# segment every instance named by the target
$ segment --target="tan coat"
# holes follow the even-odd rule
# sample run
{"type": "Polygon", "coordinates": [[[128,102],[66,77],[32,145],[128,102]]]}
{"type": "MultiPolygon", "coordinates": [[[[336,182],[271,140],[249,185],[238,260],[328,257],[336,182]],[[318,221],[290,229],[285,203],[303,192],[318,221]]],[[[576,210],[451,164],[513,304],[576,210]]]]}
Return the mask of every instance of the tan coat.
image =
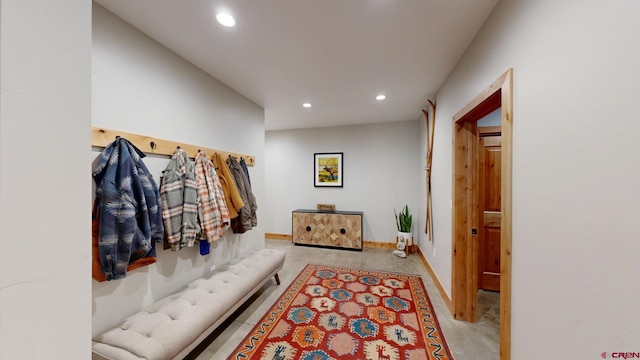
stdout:
{"type": "Polygon", "coordinates": [[[234,178],[224,158],[219,153],[215,153],[212,158],[213,163],[221,183],[229,213],[231,219],[238,217],[238,211],[245,205],[235,183],[234,178]]]}

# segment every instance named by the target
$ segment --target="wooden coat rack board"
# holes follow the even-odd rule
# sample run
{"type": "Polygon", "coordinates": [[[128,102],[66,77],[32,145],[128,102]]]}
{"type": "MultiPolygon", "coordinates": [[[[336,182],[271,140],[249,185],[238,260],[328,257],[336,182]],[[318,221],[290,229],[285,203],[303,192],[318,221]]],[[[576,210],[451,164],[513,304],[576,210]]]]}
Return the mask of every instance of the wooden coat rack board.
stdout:
{"type": "Polygon", "coordinates": [[[106,129],[99,127],[92,127],[92,146],[101,147],[106,147],[118,136],[125,138],[137,147],[142,151],[148,154],[154,154],[172,156],[177,147],[184,149],[190,157],[194,158],[197,154],[198,150],[204,151],[210,158],[215,153],[220,153],[224,158],[231,156],[237,159],[244,159],[248,166],[255,166],[255,160],[254,156],[225,151],[171,141],[147,136],[106,129]]]}

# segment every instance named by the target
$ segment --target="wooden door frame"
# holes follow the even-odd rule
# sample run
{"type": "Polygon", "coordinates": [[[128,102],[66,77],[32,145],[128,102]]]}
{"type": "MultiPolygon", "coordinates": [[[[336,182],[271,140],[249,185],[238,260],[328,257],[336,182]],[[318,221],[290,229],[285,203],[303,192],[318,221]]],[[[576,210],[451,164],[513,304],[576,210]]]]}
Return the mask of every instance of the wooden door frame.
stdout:
{"type": "Polygon", "coordinates": [[[453,315],[455,319],[472,322],[477,321],[477,257],[479,248],[471,233],[473,228],[478,229],[480,206],[478,202],[478,161],[479,141],[477,121],[496,109],[501,108],[502,153],[501,158],[501,209],[502,213],[500,245],[501,249],[500,284],[500,360],[510,360],[511,330],[511,290],[512,206],[512,171],[513,69],[508,70],[453,116],[453,176],[452,180],[453,194],[452,225],[452,297],[453,315]]]}

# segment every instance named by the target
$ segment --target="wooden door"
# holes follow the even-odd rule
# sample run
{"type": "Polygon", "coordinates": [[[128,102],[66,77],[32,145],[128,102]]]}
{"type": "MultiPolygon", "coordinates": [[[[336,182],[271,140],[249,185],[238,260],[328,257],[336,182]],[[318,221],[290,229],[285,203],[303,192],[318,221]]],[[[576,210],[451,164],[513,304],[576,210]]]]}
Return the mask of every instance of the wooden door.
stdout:
{"type": "Polygon", "coordinates": [[[480,137],[479,156],[479,198],[480,210],[478,235],[478,288],[483,290],[500,291],[501,215],[501,159],[502,153],[500,132],[484,132],[479,128],[480,137]]]}

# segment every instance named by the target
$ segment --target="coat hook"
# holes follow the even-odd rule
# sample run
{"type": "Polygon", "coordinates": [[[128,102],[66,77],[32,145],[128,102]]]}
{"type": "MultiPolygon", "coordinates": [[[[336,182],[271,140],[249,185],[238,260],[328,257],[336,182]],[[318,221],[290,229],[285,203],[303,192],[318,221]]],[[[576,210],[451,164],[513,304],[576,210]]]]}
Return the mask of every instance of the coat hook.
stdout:
{"type": "Polygon", "coordinates": [[[181,147],[179,146],[177,146],[177,149],[181,149],[181,147]]]}
{"type": "Polygon", "coordinates": [[[157,148],[157,144],[153,141],[151,141],[150,144],[151,149],[155,150],[157,148]]]}
{"type": "Polygon", "coordinates": [[[122,138],[118,135],[116,135],[115,138],[116,140],[122,138]]]}

